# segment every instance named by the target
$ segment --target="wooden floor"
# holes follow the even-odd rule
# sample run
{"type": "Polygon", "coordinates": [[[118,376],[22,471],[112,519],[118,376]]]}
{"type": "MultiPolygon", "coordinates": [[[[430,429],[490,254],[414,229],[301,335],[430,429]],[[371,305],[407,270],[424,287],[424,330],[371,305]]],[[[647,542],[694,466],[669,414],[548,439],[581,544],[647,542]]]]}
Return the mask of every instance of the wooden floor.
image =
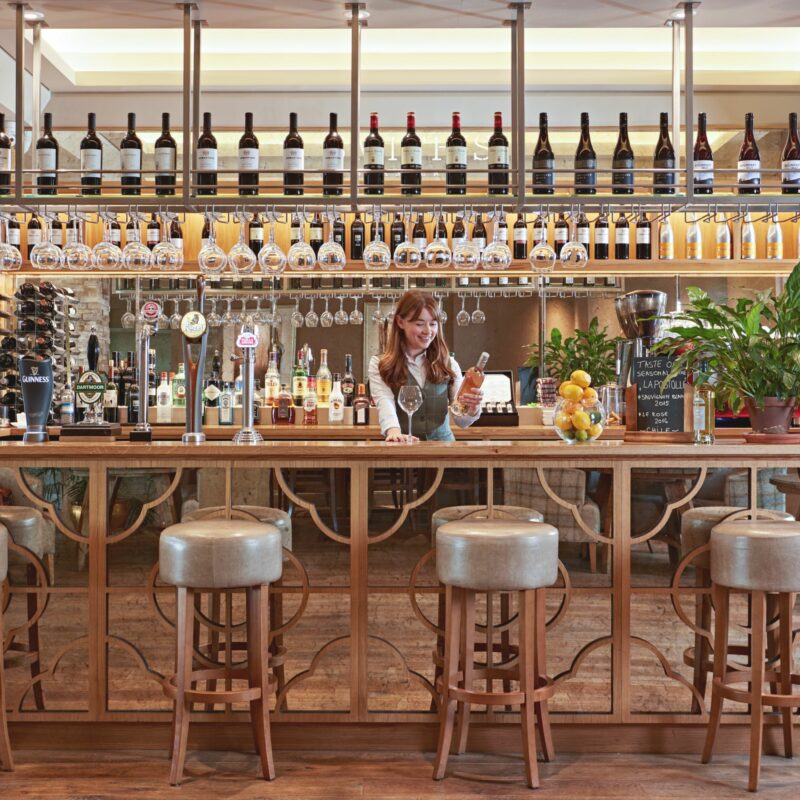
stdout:
{"type": "MultiPolygon", "coordinates": [[[[697,755],[581,755],[559,754],[553,764],[540,764],[542,787],[534,794],[523,785],[521,758],[474,754],[451,758],[447,780],[435,784],[431,779],[432,753],[366,753],[355,758],[352,753],[276,751],[278,778],[272,785],[257,779],[256,755],[214,752],[190,753],[187,763],[186,777],[180,790],[169,787],[167,755],[148,751],[108,752],[65,752],[41,750],[16,752],[17,768],[14,773],[0,772],[0,797],[10,800],[21,798],[80,800],[179,798],[185,800],[272,798],[314,800],[348,800],[358,798],[381,800],[422,800],[441,797],[457,800],[472,798],[590,798],[594,800],[660,798],[675,800],[755,797],[746,791],[746,757],[719,755],[711,765],[701,766],[697,755]],[[461,770],[487,774],[503,779],[491,782],[470,780],[452,774],[461,770]]],[[[791,761],[772,756],[763,759],[760,800],[796,799],[800,794],[800,756],[791,761]]]]}

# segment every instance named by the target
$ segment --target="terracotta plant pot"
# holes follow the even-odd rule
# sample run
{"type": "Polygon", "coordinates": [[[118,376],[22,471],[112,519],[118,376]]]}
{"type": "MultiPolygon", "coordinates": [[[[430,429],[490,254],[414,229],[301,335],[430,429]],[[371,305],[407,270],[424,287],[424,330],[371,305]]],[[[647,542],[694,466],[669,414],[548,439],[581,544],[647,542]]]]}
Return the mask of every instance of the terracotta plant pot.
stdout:
{"type": "Polygon", "coordinates": [[[750,417],[752,430],[756,433],[779,434],[786,434],[790,431],[792,417],[796,404],[796,398],[786,398],[766,397],[762,408],[757,407],[753,398],[745,398],[745,406],[750,417]]]}

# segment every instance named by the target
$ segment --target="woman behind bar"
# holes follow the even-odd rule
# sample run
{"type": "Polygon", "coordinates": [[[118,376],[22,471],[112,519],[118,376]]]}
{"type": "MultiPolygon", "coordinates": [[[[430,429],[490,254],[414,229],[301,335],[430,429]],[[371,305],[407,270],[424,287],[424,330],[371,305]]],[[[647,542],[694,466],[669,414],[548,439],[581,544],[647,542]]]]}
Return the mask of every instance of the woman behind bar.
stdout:
{"type": "MultiPolygon", "coordinates": [[[[450,428],[450,402],[457,394],[463,380],[462,372],[457,362],[451,357],[443,334],[436,300],[431,294],[420,291],[409,291],[402,296],[398,302],[389,334],[386,352],[381,356],[372,357],[369,367],[370,390],[378,411],[380,428],[387,442],[406,442],[409,437],[402,432],[408,429],[408,415],[397,405],[397,396],[401,387],[409,384],[420,386],[424,401],[412,418],[412,440],[454,441],[454,436],[450,428]]],[[[468,427],[479,417],[483,392],[477,390],[466,394],[461,398],[469,413],[462,416],[452,415],[458,427],[468,427]]]]}

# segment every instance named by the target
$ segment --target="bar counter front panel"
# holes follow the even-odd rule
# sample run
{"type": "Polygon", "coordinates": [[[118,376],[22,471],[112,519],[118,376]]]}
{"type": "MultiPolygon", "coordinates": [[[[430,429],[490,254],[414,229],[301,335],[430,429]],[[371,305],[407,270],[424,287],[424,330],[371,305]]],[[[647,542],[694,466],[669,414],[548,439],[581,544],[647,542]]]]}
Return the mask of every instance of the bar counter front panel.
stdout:
{"type": "MultiPolygon", "coordinates": [[[[559,584],[548,592],[548,670],[559,686],[551,705],[554,723],[636,725],[705,725],[711,681],[693,665],[692,647],[708,653],[712,618],[699,601],[710,593],[694,566],[709,548],[685,552],[680,543],[679,512],[695,504],[780,506],[794,499],[775,488],[774,476],[800,469],[797,449],[722,442],[708,447],[600,442],[570,447],[556,442],[469,441],[398,446],[377,442],[267,442],[253,447],[211,442],[200,445],[60,442],[32,445],[0,442],[2,485],[14,485],[12,502],[39,507],[55,527],[55,547],[10,548],[10,582],[5,591],[8,719],[21,731],[38,722],[170,722],[170,707],[159,682],[174,669],[174,589],[161,585],[156,574],[159,530],[190,507],[220,504],[226,517],[240,503],[281,507],[292,513],[293,541],[282,583],[271,592],[281,603],[282,685],[274,715],[275,722],[436,723],[432,702],[439,598],[430,530],[432,508],[473,502],[491,509],[502,503],[537,507],[561,532],[559,584]]],[[[242,598],[235,594],[214,606],[206,594],[196,617],[204,647],[197,658],[241,659],[233,643],[243,639],[242,598]]],[[[502,622],[500,597],[491,597],[494,624],[478,633],[507,651],[517,635],[513,625],[502,622]]],[[[245,711],[219,708],[197,712],[199,720],[247,721],[245,711]]],[[[490,723],[515,722],[517,712],[497,708],[475,718],[490,723]]],[[[747,708],[726,704],[726,722],[744,724],[747,708]]],[[[746,641],[746,606],[735,604],[740,639],[746,641]]]]}

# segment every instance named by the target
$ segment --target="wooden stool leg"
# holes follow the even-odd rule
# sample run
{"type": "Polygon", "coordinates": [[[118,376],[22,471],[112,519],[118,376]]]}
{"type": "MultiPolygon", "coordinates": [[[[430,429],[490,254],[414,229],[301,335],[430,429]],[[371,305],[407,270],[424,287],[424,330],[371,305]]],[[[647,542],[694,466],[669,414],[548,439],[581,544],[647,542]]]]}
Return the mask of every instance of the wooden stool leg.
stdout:
{"type": "MultiPolygon", "coordinates": [[[[2,608],[0,602],[0,767],[5,770],[13,770],[14,766],[7,725],[6,712],[5,684],[3,654],[3,629],[2,608]]],[[[0,599],[2,599],[2,589],[0,586],[0,599]]]]}
{"type": "Polygon", "coordinates": [[[525,695],[525,699],[521,706],[521,718],[523,753],[525,764],[527,782],[530,788],[538,788],[539,784],[535,730],[535,705],[531,695],[536,687],[536,666],[535,662],[536,636],[536,615],[537,591],[520,591],[519,660],[520,689],[525,695]]]}
{"type": "MultiPolygon", "coordinates": [[[[32,624],[28,631],[28,651],[32,656],[30,667],[31,678],[36,678],[41,672],[41,662],[38,620],[32,624]]],[[[38,612],[39,597],[38,593],[29,592],[26,596],[28,620],[34,618],[38,612]]],[[[42,681],[38,680],[33,685],[33,691],[36,710],[45,710],[42,681]]],[[[37,573],[35,567],[31,564],[27,564],[27,581],[28,587],[37,587],[37,573]]]]}
{"type": "MultiPolygon", "coordinates": [[[[547,670],[546,665],[546,625],[547,621],[546,608],[546,589],[537,589],[536,593],[535,602],[536,613],[535,618],[535,648],[534,652],[535,666],[536,688],[540,688],[546,685],[547,670]]],[[[547,699],[535,704],[535,708],[539,735],[539,739],[545,761],[549,762],[555,758],[547,699]]]]}
{"type": "MultiPolygon", "coordinates": [[[[729,588],[714,584],[712,588],[715,608],[714,678],[723,680],[727,669],[727,650],[729,615],[729,588]]],[[[712,685],[711,707],[706,738],[701,761],[706,764],[710,761],[721,718],[723,699],[716,685],[712,685]]]]}
{"type": "MultiPolygon", "coordinates": [[[[437,598],[437,627],[443,630],[446,624],[446,593],[439,591],[437,598]]],[[[437,634],[436,643],[436,653],[442,664],[443,663],[444,653],[444,636],[437,634]]],[[[442,667],[437,663],[434,670],[434,688],[444,672],[442,667]]],[[[430,711],[437,711],[437,702],[435,696],[431,701],[430,711]]]]}
{"type": "Polygon", "coordinates": [[[756,791],[759,777],[763,735],[763,713],[764,709],[761,696],[763,691],[765,666],[764,657],[766,618],[766,594],[762,592],[753,592],[752,657],[752,677],[750,707],[751,721],[750,762],[748,791],[756,791]]]}
{"type": "MultiPolygon", "coordinates": [[[[471,591],[465,591],[462,613],[461,652],[460,658],[463,674],[462,688],[472,691],[475,653],[475,593],[471,591]]],[[[457,706],[458,734],[456,740],[455,752],[462,755],[466,750],[470,718],[471,703],[466,702],[459,702],[457,706]]]]}
{"type": "MultiPolygon", "coordinates": [[[[282,592],[278,591],[270,594],[269,604],[270,626],[270,630],[274,630],[280,627],[283,623],[283,596],[282,592]]],[[[285,666],[282,662],[280,665],[273,667],[272,671],[275,675],[277,680],[277,691],[279,695],[285,686],[285,666]]],[[[269,651],[271,655],[278,655],[283,644],[283,634],[273,636],[269,646],[269,651]]],[[[285,696],[282,702],[280,708],[275,710],[285,711],[288,710],[288,702],[285,696]]],[[[282,586],[282,578],[279,578],[274,584],[275,588],[282,586]]]]}
{"type": "Polygon", "coordinates": [[[190,705],[185,698],[185,691],[191,688],[192,655],[193,643],[192,639],[194,610],[194,591],[183,587],[177,587],[177,619],[176,632],[177,642],[176,697],[174,715],[174,729],[170,778],[171,785],[179,785],[183,774],[188,736],[190,705]]]}
{"type": "MultiPolygon", "coordinates": [[[[767,669],[778,669],[780,648],[779,635],[779,627],[766,631],[766,641],[767,669]]],[[[779,596],[776,594],[767,594],[766,599],[766,620],[768,626],[778,618],[779,610],[779,596]]],[[[774,694],[778,694],[778,682],[773,680],[770,684],[770,693],[774,694]]],[[[773,712],[781,712],[781,707],[773,707],[773,712]]]]}
{"type": "MultiPolygon", "coordinates": [[[[705,663],[710,653],[710,648],[708,640],[705,636],[696,633],[694,639],[694,653],[693,684],[701,695],[705,697],[707,678],[705,663]]],[[[711,621],[711,606],[709,597],[704,594],[696,595],[695,623],[699,628],[708,629],[711,621]]],[[[701,588],[709,585],[709,571],[696,566],[695,571],[695,586],[701,588]]],[[[693,696],[692,707],[692,713],[703,713],[702,705],[697,698],[693,696]]]]}
{"type": "MultiPolygon", "coordinates": [[[[794,603],[794,595],[789,593],[782,593],[779,597],[780,626],[779,631],[780,659],[781,694],[786,695],[792,694],[792,684],[791,679],[793,662],[792,655],[793,638],[792,633],[792,614],[794,603]]],[[[792,707],[781,708],[784,739],[785,758],[793,758],[792,707]]]]}
{"type": "Polygon", "coordinates": [[[444,777],[453,734],[456,706],[456,700],[450,698],[449,688],[451,680],[457,672],[459,652],[460,622],[464,590],[447,585],[446,592],[445,646],[440,709],[440,732],[433,777],[437,781],[444,777]]]}
{"type": "Polygon", "coordinates": [[[256,748],[260,758],[264,779],[272,781],[275,777],[275,770],[272,749],[269,716],[269,670],[267,653],[269,638],[268,586],[256,586],[247,589],[247,645],[249,676],[249,686],[261,688],[259,697],[250,701],[250,714],[256,748]]]}
{"type": "MultiPolygon", "coordinates": [[[[501,654],[501,659],[504,663],[511,659],[511,647],[510,630],[507,626],[501,632],[500,650],[501,654]]],[[[511,617],[511,593],[501,593],[500,598],[500,624],[505,625],[511,617]]],[[[511,692],[511,680],[503,680],[503,691],[511,692]]],[[[510,711],[510,706],[505,708],[510,711]]]]}
{"type": "MultiPolygon", "coordinates": [[[[209,618],[215,623],[219,623],[221,611],[221,593],[216,591],[209,594],[209,618]]],[[[210,631],[209,649],[208,656],[211,661],[217,662],[220,651],[220,632],[212,627],[210,631]]],[[[216,691],[217,685],[216,679],[209,679],[206,683],[206,690],[210,692],[216,691]]],[[[200,625],[199,620],[195,620],[195,638],[199,643],[200,639],[200,625]]],[[[198,592],[195,597],[195,606],[199,612],[201,609],[201,596],[198,592]]],[[[205,709],[207,711],[213,711],[215,707],[215,703],[207,703],[205,709]]]]}

